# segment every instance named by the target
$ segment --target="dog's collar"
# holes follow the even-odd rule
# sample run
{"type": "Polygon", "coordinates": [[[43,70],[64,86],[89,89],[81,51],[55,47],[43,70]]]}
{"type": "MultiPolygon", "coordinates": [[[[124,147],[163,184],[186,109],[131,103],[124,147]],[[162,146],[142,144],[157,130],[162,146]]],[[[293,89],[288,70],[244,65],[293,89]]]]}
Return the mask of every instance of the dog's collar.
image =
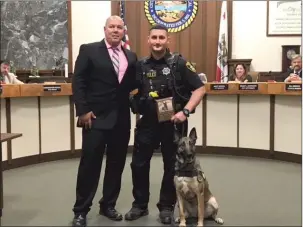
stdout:
{"type": "Polygon", "coordinates": [[[176,171],[176,176],[181,177],[194,177],[199,175],[199,172],[196,170],[180,170],[176,171]]]}

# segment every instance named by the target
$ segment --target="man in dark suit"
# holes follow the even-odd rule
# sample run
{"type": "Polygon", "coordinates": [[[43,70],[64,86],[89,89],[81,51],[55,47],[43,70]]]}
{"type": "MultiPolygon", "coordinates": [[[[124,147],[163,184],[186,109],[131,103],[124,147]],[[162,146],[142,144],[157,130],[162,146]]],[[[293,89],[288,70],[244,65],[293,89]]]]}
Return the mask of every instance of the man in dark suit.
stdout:
{"type": "Polygon", "coordinates": [[[79,127],[82,127],[82,154],[78,171],[76,193],[76,200],[73,210],[75,215],[73,221],[73,226],[86,226],[86,216],[90,209],[94,197],[97,190],[105,147],[106,147],[106,166],[103,184],[103,198],[99,201],[100,207],[100,214],[117,221],[122,220],[122,216],[115,208],[116,202],[120,192],[121,184],[121,177],[125,164],[131,128],[130,120],[129,93],[133,89],[135,82],[135,67],[137,59],[136,54],[126,49],[121,46],[121,41],[124,35],[124,24],[122,19],[117,16],[111,16],[106,22],[104,29],[105,35],[105,39],[100,42],[81,45],[79,53],[75,65],[72,87],[77,116],[79,117],[77,123],[79,127]]]}
{"type": "Polygon", "coordinates": [[[302,56],[300,55],[295,55],[293,56],[292,57],[291,64],[291,68],[285,74],[285,78],[284,82],[301,82],[302,80],[302,56]]]}

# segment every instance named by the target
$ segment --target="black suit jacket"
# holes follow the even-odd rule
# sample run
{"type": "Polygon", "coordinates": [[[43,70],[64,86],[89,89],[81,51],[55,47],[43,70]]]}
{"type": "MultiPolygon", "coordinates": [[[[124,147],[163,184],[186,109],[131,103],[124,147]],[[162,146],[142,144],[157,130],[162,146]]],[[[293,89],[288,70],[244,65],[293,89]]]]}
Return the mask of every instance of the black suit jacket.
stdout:
{"type": "Polygon", "coordinates": [[[75,63],[75,69],[72,83],[73,97],[76,108],[76,115],[80,116],[91,111],[95,114],[96,118],[92,124],[92,128],[105,129],[111,129],[118,123],[122,126],[130,128],[130,119],[129,96],[130,91],[134,88],[135,84],[136,65],[137,59],[136,54],[126,49],[122,48],[128,61],[128,67],[120,84],[116,74],[104,40],[99,42],[80,45],[79,54],[75,63]]]}
{"type": "MultiPolygon", "coordinates": [[[[286,72],[285,74],[284,72],[284,81],[289,75],[294,73],[294,71],[295,70],[291,69],[288,68],[286,72]]],[[[301,78],[302,78],[302,68],[298,76],[301,78]]]]}

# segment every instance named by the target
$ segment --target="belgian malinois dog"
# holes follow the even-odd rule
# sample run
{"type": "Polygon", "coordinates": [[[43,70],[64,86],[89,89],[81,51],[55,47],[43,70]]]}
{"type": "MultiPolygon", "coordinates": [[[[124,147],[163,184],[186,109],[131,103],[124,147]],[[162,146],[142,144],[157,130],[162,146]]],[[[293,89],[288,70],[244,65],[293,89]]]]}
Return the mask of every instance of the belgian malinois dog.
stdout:
{"type": "Polygon", "coordinates": [[[210,191],[209,184],[201,168],[200,164],[195,155],[195,146],[197,138],[196,130],[194,127],[190,132],[189,137],[182,137],[175,129],[175,141],[178,145],[175,167],[176,173],[175,172],[174,182],[176,189],[177,198],[179,209],[179,217],[174,221],[180,225],[178,226],[186,227],[186,218],[193,218],[198,220],[197,226],[203,226],[204,217],[213,219],[216,223],[221,224],[224,222],[222,218],[217,217],[219,206],[216,199],[210,191]]]}

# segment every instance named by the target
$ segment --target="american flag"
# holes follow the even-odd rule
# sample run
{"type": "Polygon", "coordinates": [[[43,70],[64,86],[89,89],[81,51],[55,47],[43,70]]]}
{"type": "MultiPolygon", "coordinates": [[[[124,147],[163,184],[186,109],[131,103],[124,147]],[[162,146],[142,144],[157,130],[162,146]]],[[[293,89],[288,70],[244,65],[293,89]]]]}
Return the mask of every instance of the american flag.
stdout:
{"type": "Polygon", "coordinates": [[[130,43],[129,38],[127,32],[127,27],[125,21],[125,1],[119,1],[120,7],[120,16],[124,22],[125,28],[125,34],[122,40],[122,43],[123,47],[129,50],[130,50],[130,43]]]}

